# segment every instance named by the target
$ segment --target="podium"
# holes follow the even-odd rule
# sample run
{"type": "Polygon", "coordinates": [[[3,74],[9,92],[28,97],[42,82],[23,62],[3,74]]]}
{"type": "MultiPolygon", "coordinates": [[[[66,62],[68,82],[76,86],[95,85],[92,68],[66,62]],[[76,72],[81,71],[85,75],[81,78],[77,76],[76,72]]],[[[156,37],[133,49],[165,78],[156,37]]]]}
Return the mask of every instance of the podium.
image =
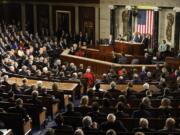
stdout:
{"type": "Polygon", "coordinates": [[[101,53],[111,53],[113,51],[117,53],[122,53],[123,51],[123,53],[135,56],[143,56],[144,54],[144,49],[142,45],[142,43],[127,42],[123,41],[116,41],[114,45],[109,45],[101,44],[99,45],[99,49],[101,53]]]}
{"type": "Polygon", "coordinates": [[[114,45],[115,51],[116,52],[120,53],[125,52],[123,53],[127,54],[135,56],[138,56],[136,55],[140,56],[144,55],[144,50],[142,44],[142,43],[129,42],[121,41],[117,41],[119,42],[115,42],[115,47],[114,45]]]}

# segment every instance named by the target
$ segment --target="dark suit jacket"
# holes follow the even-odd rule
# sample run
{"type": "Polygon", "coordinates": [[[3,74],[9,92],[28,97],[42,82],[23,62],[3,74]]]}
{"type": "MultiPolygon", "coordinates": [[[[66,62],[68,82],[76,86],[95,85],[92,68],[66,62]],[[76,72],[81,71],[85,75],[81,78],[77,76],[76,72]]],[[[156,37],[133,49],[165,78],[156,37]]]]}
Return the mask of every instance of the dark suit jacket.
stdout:
{"type": "Polygon", "coordinates": [[[81,117],[82,115],[80,112],[68,111],[65,112],[61,115],[66,116],[77,117],[81,117]]]}
{"type": "Polygon", "coordinates": [[[115,131],[124,132],[128,132],[128,131],[121,121],[116,121],[113,123],[108,122],[104,122],[100,125],[100,129],[104,131],[106,131],[110,129],[114,129],[115,131]]]}
{"type": "Polygon", "coordinates": [[[165,129],[160,129],[159,132],[180,132],[180,129],[175,128],[169,129],[163,128],[165,129]]]}
{"type": "Polygon", "coordinates": [[[125,118],[129,117],[129,114],[124,112],[125,111],[120,111],[115,114],[117,118],[125,118]]]}
{"type": "Polygon", "coordinates": [[[39,107],[39,109],[42,109],[43,106],[41,101],[37,98],[33,98],[28,101],[28,102],[33,104],[39,107]]]}
{"type": "Polygon", "coordinates": [[[60,130],[64,131],[72,131],[73,133],[73,130],[72,126],[68,125],[57,125],[51,128],[60,130]]]}
{"type": "Polygon", "coordinates": [[[105,113],[92,111],[92,112],[87,113],[87,115],[92,117],[93,121],[98,121],[96,120],[100,117],[106,117],[106,114],[105,113]]]}
{"type": "Polygon", "coordinates": [[[14,107],[12,107],[8,108],[8,112],[12,113],[16,113],[21,114],[24,119],[26,120],[30,119],[28,117],[28,115],[25,108],[21,107],[23,108],[16,106],[14,107]]]}
{"type": "Polygon", "coordinates": [[[148,118],[152,117],[152,115],[149,111],[145,110],[135,110],[134,112],[133,110],[132,117],[135,118],[140,118],[145,117],[143,118],[148,118]]]}
{"type": "Polygon", "coordinates": [[[155,132],[155,130],[149,128],[145,128],[139,127],[138,128],[134,128],[133,131],[134,132],[155,132]]]}
{"type": "Polygon", "coordinates": [[[119,95],[123,94],[120,90],[116,89],[110,89],[106,91],[114,98],[118,98],[119,96],[119,95]]]}

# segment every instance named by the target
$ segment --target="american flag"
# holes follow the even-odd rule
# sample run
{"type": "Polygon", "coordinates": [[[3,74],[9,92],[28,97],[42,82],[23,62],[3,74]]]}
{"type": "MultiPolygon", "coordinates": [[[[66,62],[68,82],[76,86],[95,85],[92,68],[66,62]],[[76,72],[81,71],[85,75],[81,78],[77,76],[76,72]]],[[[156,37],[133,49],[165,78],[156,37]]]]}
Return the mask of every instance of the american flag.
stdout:
{"type": "Polygon", "coordinates": [[[137,23],[135,27],[135,32],[140,32],[141,34],[146,33],[153,35],[154,23],[154,11],[152,10],[138,10],[137,23]]]}

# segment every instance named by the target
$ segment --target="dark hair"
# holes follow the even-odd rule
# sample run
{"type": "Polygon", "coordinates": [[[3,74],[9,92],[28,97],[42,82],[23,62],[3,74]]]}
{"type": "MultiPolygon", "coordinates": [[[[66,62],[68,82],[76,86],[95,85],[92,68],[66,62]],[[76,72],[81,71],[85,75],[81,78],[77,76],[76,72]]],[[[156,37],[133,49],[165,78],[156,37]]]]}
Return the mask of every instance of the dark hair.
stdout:
{"type": "Polygon", "coordinates": [[[108,98],[103,98],[103,107],[109,107],[110,106],[110,102],[108,98]]]}
{"type": "Polygon", "coordinates": [[[120,101],[120,102],[117,103],[116,107],[117,111],[119,111],[124,110],[125,106],[124,108],[124,103],[120,101]]]}
{"type": "Polygon", "coordinates": [[[98,102],[93,102],[92,105],[92,110],[94,111],[98,111],[99,107],[99,106],[98,102]]]}
{"type": "Polygon", "coordinates": [[[74,105],[71,101],[70,103],[68,103],[66,107],[67,109],[67,111],[73,111],[74,105]]]}

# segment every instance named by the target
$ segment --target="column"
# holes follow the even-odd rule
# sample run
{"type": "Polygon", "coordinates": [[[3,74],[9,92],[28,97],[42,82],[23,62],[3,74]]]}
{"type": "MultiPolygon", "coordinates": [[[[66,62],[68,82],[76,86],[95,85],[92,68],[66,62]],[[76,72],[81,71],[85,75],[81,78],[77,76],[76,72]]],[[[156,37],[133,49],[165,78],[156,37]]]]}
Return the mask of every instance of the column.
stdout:
{"type": "Polygon", "coordinates": [[[110,35],[111,33],[114,39],[115,37],[115,11],[114,6],[110,11],[110,35]]]}
{"type": "Polygon", "coordinates": [[[21,5],[21,18],[22,30],[25,31],[26,29],[26,25],[25,27],[26,23],[25,25],[26,21],[25,8],[25,4],[23,2],[21,5]]]}
{"type": "Polygon", "coordinates": [[[37,33],[37,9],[36,5],[33,5],[33,13],[34,27],[34,33],[37,33]]]}
{"type": "Polygon", "coordinates": [[[97,40],[98,42],[99,40],[99,19],[100,21],[99,16],[99,7],[95,7],[95,45],[97,40]]]}
{"type": "Polygon", "coordinates": [[[180,7],[175,7],[173,10],[176,12],[175,17],[175,31],[174,35],[175,33],[174,39],[174,43],[175,53],[178,53],[178,50],[180,50],[180,24],[179,26],[180,22],[180,7]]]}
{"type": "Polygon", "coordinates": [[[54,35],[53,34],[53,28],[52,15],[52,5],[49,5],[49,28],[50,36],[54,35]]]}
{"type": "Polygon", "coordinates": [[[79,6],[76,6],[75,9],[75,31],[77,35],[79,32],[79,6]]]}
{"type": "Polygon", "coordinates": [[[158,42],[159,44],[158,40],[159,40],[158,36],[159,30],[159,14],[158,7],[155,7],[154,10],[154,26],[153,35],[154,36],[153,39],[152,43],[153,41],[152,45],[154,46],[152,46],[155,50],[156,52],[158,48],[158,42]]]}

